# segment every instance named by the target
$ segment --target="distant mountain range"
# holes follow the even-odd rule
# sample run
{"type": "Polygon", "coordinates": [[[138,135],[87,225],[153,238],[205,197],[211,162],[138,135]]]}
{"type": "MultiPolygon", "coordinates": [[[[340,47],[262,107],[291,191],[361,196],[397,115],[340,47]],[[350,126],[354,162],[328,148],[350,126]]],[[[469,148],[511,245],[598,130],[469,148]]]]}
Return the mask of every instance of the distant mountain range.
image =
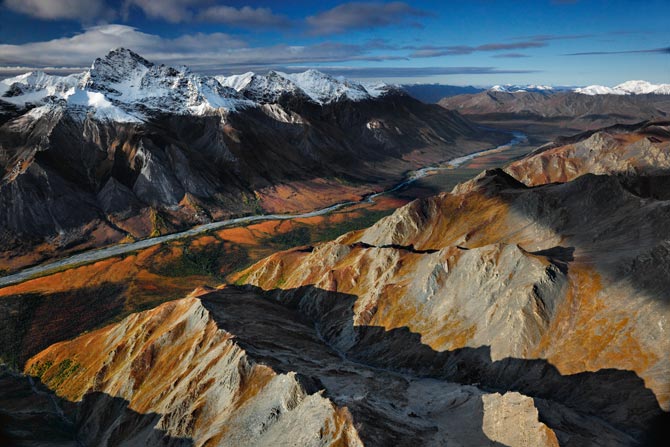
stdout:
{"type": "Polygon", "coordinates": [[[635,95],[658,94],[670,94],[670,84],[655,84],[645,81],[626,81],[614,87],[609,87],[598,85],[594,85],[583,87],[555,86],[530,84],[526,85],[518,84],[495,85],[489,88],[469,86],[460,86],[440,84],[406,84],[400,85],[408,94],[426,103],[435,103],[445,98],[467,94],[475,94],[487,91],[492,92],[518,93],[531,92],[550,94],[570,91],[587,95],[635,95]]]}
{"type": "MultiPolygon", "coordinates": [[[[608,87],[600,85],[592,85],[585,87],[571,87],[540,85],[515,85],[511,84],[501,85],[496,85],[486,90],[492,92],[520,93],[529,92],[540,92],[550,94],[562,92],[573,92],[591,96],[600,95],[639,95],[656,94],[663,95],[670,94],[670,84],[654,84],[646,81],[638,80],[631,80],[612,87],[608,87]]],[[[444,95],[448,97],[454,95],[444,95]]]]}
{"type": "Polygon", "coordinates": [[[494,122],[509,121],[532,121],[584,130],[621,123],[631,124],[646,120],[666,120],[670,115],[670,90],[668,84],[655,85],[642,81],[630,81],[612,88],[597,86],[569,89],[557,89],[545,86],[496,86],[488,90],[473,94],[467,94],[443,98],[438,104],[448,109],[457,111],[477,121],[494,122]]]}

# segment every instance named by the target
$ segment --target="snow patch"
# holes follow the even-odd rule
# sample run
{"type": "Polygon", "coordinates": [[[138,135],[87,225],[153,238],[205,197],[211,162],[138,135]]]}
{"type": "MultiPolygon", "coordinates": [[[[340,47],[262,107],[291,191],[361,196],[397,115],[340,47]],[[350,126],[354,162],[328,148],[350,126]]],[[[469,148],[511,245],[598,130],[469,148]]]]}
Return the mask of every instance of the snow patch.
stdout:
{"type": "Polygon", "coordinates": [[[354,101],[369,100],[370,96],[365,88],[361,84],[341,78],[336,78],[313,69],[300,73],[289,74],[283,73],[278,74],[292,81],[314,101],[320,104],[324,104],[337,101],[343,99],[348,99],[354,101]]]}
{"type": "Polygon", "coordinates": [[[251,72],[247,72],[242,74],[237,75],[225,76],[217,76],[213,77],[224,87],[229,87],[239,92],[249,85],[255,73],[251,72]]]}
{"type": "Polygon", "coordinates": [[[517,93],[530,92],[550,92],[554,90],[554,87],[546,85],[538,85],[534,84],[524,85],[504,84],[506,85],[495,85],[487,90],[493,92],[517,93]]]}
{"type": "Polygon", "coordinates": [[[118,122],[141,122],[140,119],[128,113],[111,103],[102,93],[85,91],[77,88],[73,88],[70,95],[67,96],[67,104],[73,106],[77,106],[93,110],[95,116],[100,119],[118,122]]]}

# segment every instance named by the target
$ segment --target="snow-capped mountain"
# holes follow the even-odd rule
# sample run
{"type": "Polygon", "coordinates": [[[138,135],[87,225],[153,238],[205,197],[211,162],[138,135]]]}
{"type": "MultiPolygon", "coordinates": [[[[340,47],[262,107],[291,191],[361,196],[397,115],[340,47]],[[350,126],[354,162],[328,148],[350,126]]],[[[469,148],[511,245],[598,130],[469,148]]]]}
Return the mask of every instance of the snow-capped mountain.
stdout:
{"type": "Polygon", "coordinates": [[[614,87],[610,87],[599,85],[592,85],[584,87],[573,88],[563,87],[556,87],[545,85],[519,85],[513,84],[495,85],[487,90],[490,92],[518,93],[529,92],[552,93],[563,91],[571,91],[582,94],[589,95],[633,95],[656,94],[670,94],[670,84],[653,84],[647,81],[635,80],[631,80],[618,85],[614,87]]]}
{"type": "Polygon", "coordinates": [[[39,72],[33,72],[0,81],[0,101],[5,101],[19,107],[42,106],[43,110],[37,110],[32,114],[44,113],[55,105],[64,105],[71,109],[93,114],[96,118],[118,121],[137,121],[146,119],[147,114],[165,113],[185,115],[205,115],[220,111],[227,113],[242,108],[274,103],[287,96],[322,105],[344,100],[359,101],[377,97],[389,91],[390,87],[376,84],[370,91],[360,83],[340,78],[335,78],[315,70],[292,74],[271,71],[266,74],[247,73],[230,76],[203,76],[192,73],[185,67],[176,68],[152,63],[130,50],[119,48],[111,51],[104,57],[96,59],[89,70],[83,73],[66,76],[54,76],[39,72]]]}
{"type": "Polygon", "coordinates": [[[95,91],[103,94],[112,102],[121,106],[131,106],[135,111],[147,109],[169,113],[202,115],[212,110],[221,109],[233,110],[240,105],[242,99],[234,89],[222,86],[215,78],[193,74],[185,68],[177,69],[163,65],[153,64],[130,50],[115,49],[102,58],[97,58],[89,71],[85,73],[79,87],[87,91],[95,91]]]}
{"type": "Polygon", "coordinates": [[[304,210],[327,204],[337,197],[370,182],[376,185],[392,176],[402,177],[409,163],[447,159],[508,138],[506,134],[481,129],[457,113],[423,103],[385,84],[371,87],[312,71],[297,75],[275,72],[224,77],[200,76],[185,69],[154,64],[128,50],[118,49],[95,61],[86,72],[64,78],[32,72],[0,83],[0,208],[11,212],[0,212],[0,260],[5,259],[2,247],[16,247],[15,241],[25,241],[25,254],[34,251],[34,243],[48,237],[55,247],[92,247],[120,240],[130,234],[142,239],[158,231],[170,232],[215,220],[249,213],[304,210]],[[420,161],[406,161],[418,147],[425,152],[420,161]],[[158,225],[155,213],[162,213],[158,225]],[[298,191],[287,196],[282,191],[298,191]]]}
{"type": "Polygon", "coordinates": [[[237,91],[239,91],[246,87],[251,81],[255,73],[253,72],[247,72],[242,74],[236,75],[226,76],[218,75],[214,77],[223,86],[232,88],[237,91]]]}
{"type": "Polygon", "coordinates": [[[336,78],[312,69],[301,73],[289,74],[279,73],[283,76],[292,81],[297,85],[315,102],[322,104],[344,99],[355,101],[370,99],[371,96],[364,86],[358,83],[341,78],[336,78]]]}
{"type": "Polygon", "coordinates": [[[309,97],[299,86],[289,79],[282,73],[274,71],[269,71],[266,75],[254,74],[250,77],[247,83],[239,91],[244,97],[261,104],[276,103],[287,96],[300,98],[305,101],[310,101],[309,97]]]}
{"type": "Polygon", "coordinates": [[[264,75],[249,72],[239,75],[214,77],[223,85],[235,89],[246,97],[262,103],[276,102],[283,95],[303,95],[318,104],[327,104],[341,100],[360,101],[378,97],[390,91],[393,87],[385,83],[378,83],[366,85],[340,77],[334,77],[313,69],[298,73],[287,73],[276,71],[271,71],[264,75]]]}
{"type": "Polygon", "coordinates": [[[83,74],[74,74],[66,76],[57,76],[49,75],[41,71],[35,71],[4,79],[0,81],[0,95],[2,100],[15,105],[21,106],[27,103],[37,103],[50,96],[57,97],[66,97],[68,91],[79,84],[83,74]]]}
{"type": "Polygon", "coordinates": [[[593,85],[581,88],[573,89],[577,93],[588,95],[601,95],[605,94],[618,95],[633,95],[656,94],[670,94],[670,84],[653,84],[649,82],[640,80],[630,80],[613,87],[608,87],[600,85],[593,85]]]}
{"type": "Polygon", "coordinates": [[[522,85],[507,84],[503,85],[495,85],[488,90],[494,92],[516,93],[523,92],[552,92],[555,88],[550,86],[544,85],[536,85],[532,84],[528,85],[522,85]]]}

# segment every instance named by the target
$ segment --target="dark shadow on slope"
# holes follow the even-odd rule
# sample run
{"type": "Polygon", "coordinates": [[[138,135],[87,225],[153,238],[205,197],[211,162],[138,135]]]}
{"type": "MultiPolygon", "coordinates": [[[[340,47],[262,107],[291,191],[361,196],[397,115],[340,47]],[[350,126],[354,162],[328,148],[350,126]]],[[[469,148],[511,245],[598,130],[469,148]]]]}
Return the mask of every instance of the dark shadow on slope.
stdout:
{"type": "Polygon", "coordinates": [[[644,447],[666,447],[669,439],[670,439],[670,413],[663,413],[655,418],[649,431],[643,442],[644,447]]]}
{"type": "MultiPolygon", "coordinates": [[[[415,249],[413,244],[406,246],[395,244],[389,244],[376,247],[381,249],[388,248],[397,250],[410,252],[416,254],[430,254],[435,253],[439,250],[430,249],[426,250],[421,250],[415,249]]],[[[356,242],[349,247],[354,248],[369,248],[373,247],[373,246],[364,242],[356,242]]]]}
{"type": "MultiPolygon", "coordinates": [[[[643,380],[631,371],[610,369],[563,376],[552,364],[543,359],[530,360],[514,358],[492,360],[489,346],[438,352],[421,342],[421,336],[405,327],[389,330],[382,327],[366,326],[353,326],[353,307],[357,296],[327,291],[310,286],[295,289],[267,291],[248,285],[246,289],[272,300],[277,300],[297,310],[314,323],[328,344],[342,350],[347,359],[374,367],[402,371],[416,376],[431,377],[463,384],[476,385],[482,389],[501,392],[513,391],[558,404],[583,416],[591,416],[640,441],[651,428],[656,418],[665,417],[652,391],[646,388],[643,380]]],[[[553,426],[559,432],[567,428],[553,426]]],[[[282,365],[272,365],[280,369],[282,365]]]]}
{"type": "Polygon", "coordinates": [[[621,182],[623,188],[624,188],[631,193],[641,198],[645,198],[657,200],[670,200],[670,173],[666,174],[650,176],[649,175],[635,176],[627,176],[623,175],[617,177],[621,182]]]}
{"type": "MultiPolygon", "coordinates": [[[[666,225],[670,217],[670,202],[662,199],[670,196],[670,183],[666,175],[652,176],[586,174],[569,182],[526,187],[501,169],[488,170],[480,180],[482,194],[502,200],[510,206],[510,213],[529,220],[534,224],[564,237],[566,243],[574,247],[573,258],[584,260],[593,265],[598,273],[606,278],[605,285],[627,280],[639,291],[649,298],[670,306],[670,247],[667,242],[670,238],[670,226],[666,225]]],[[[500,242],[515,243],[516,233],[501,236],[500,242]]],[[[542,244],[543,240],[536,240],[536,244],[542,244]]]]}
{"type": "Polygon", "coordinates": [[[128,402],[120,398],[97,392],[88,394],[78,404],[68,401],[57,396],[35,377],[32,386],[28,376],[7,371],[0,368],[0,445],[16,447],[41,446],[73,447],[103,445],[118,445],[129,442],[135,445],[182,447],[194,446],[192,440],[185,438],[177,438],[167,435],[165,431],[153,428],[161,417],[157,413],[139,414],[128,407],[128,402]]]}
{"type": "MultiPolygon", "coordinates": [[[[235,341],[254,361],[266,364],[279,373],[295,373],[306,392],[311,394],[326,389],[326,395],[337,405],[346,406],[352,414],[359,435],[367,446],[394,446],[411,447],[428,444],[436,436],[438,429],[432,419],[436,417],[420,405],[413,407],[407,402],[411,376],[367,366],[365,362],[348,361],[328,345],[317,331],[313,321],[291,307],[282,304],[253,288],[230,286],[223,290],[209,293],[199,298],[219,328],[235,335],[235,341]]],[[[463,445],[503,447],[489,440],[482,430],[483,404],[475,397],[466,411],[454,404],[452,416],[465,418],[462,426],[452,432],[450,440],[463,445]]],[[[425,404],[436,396],[422,396],[425,404]]],[[[343,300],[352,303],[344,295],[343,300]]]]}
{"type": "Polygon", "coordinates": [[[126,287],[116,284],[106,283],[96,287],[84,288],[66,292],[50,293],[31,293],[0,297],[0,358],[19,370],[27,359],[54,343],[77,336],[83,332],[92,329],[109,320],[123,310],[124,302],[121,291],[126,287]]]}

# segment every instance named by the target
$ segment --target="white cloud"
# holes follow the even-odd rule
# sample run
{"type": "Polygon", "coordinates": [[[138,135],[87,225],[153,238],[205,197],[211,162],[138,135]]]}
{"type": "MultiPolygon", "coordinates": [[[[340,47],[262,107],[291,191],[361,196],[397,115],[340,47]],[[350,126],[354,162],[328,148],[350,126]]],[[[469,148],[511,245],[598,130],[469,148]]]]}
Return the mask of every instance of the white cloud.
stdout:
{"type": "Polygon", "coordinates": [[[5,0],[3,5],[13,11],[31,16],[37,18],[47,20],[53,20],[68,19],[89,22],[100,19],[112,19],[115,15],[113,10],[107,7],[104,0],[5,0]]]}
{"type": "Polygon", "coordinates": [[[196,21],[200,21],[227,24],[232,26],[253,28],[262,27],[275,27],[288,24],[288,19],[284,16],[276,14],[269,8],[244,6],[239,8],[225,5],[214,5],[212,0],[124,0],[123,7],[123,16],[127,18],[133,8],[139,8],[148,18],[165,20],[174,23],[196,21]]]}
{"type": "Polygon", "coordinates": [[[13,66],[41,67],[52,66],[64,67],[73,66],[88,66],[95,58],[103,56],[112,48],[125,47],[137,52],[147,59],[155,62],[176,65],[186,64],[196,70],[209,72],[238,70],[240,66],[275,66],[283,64],[351,61],[358,60],[393,60],[401,57],[395,56],[371,55],[365,45],[354,45],[330,42],[301,46],[293,46],[284,44],[262,47],[250,47],[241,39],[222,33],[202,33],[185,35],[175,38],[165,38],[157,35],[145,33],[126,25],[113,24],[90,27],[78,35],[46,41],[14,45],[0,45],[0,65],[13,66]]]}
{"type": "Polygon", "coordinates": [[[151,60],[170,62],[178,61],[202,53],[208,48],[221,48],[232,49],[244,47],[245,42],[223,33],[200,34],[184,35],[174,39],[169,39],[139,31],[134,27],[113,24],[90,27],[80,34],[70,37],[65,37],[43,42],[34,42],[17,45],[0,45],[0,64],[9,65],[21,65],[37,67],[50,66],[74,66],[89,65],[97,57],[104,56],[111,48],[124,47],[132,49],[151,60]]]}

